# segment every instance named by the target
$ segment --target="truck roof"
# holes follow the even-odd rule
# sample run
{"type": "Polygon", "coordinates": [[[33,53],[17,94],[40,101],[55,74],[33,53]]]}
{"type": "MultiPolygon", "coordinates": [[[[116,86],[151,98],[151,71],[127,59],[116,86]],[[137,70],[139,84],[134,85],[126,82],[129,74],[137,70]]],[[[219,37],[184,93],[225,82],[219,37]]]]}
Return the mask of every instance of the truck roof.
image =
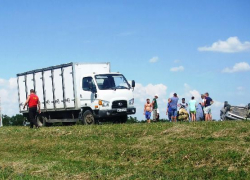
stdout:
{"type": "Polygon", "coordinates": [[[23,75],[30,74],[38,72],[42,72],[43,71],[56,69],[65,67],[72,66],[78,64],[110,64],[110,62],[106,62],[94,63],[90,62],[90,63],[85,62],[87,63],[83,62],[85,63],[81,62],[82,63],[75,62],[71,62],[69,63],[58,65],[52,66],[44,68],[38,69],[33,70],[24,72],[22,73],[18,73],[17,76],[21,76],[23,75]]]}

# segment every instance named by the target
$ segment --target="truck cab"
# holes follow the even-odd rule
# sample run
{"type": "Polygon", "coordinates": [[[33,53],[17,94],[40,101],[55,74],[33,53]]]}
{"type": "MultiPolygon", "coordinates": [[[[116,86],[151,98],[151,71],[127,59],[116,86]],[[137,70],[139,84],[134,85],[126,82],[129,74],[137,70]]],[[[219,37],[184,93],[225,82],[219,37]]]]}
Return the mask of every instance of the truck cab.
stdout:
{"type": "MultiPolygon", "coordinates": [[[[82,77],[80,84],[82,85],[79,90],[79,99],[82,111],[89,109],[92,111],[94,118],[100,121],[114,120],[118,120],[121,122],[126,122],[127,115],[131,114],[135,114],[136,110],[134,106],[134,100],[133,93],[135,84],[133,80],[131,86],[126,79],[122,74],[118,73],[106,73],[104,74],[93,74],[82,77]]],[[[84,124],[93,122],[90,120],[84,120],[84,124]]]]}

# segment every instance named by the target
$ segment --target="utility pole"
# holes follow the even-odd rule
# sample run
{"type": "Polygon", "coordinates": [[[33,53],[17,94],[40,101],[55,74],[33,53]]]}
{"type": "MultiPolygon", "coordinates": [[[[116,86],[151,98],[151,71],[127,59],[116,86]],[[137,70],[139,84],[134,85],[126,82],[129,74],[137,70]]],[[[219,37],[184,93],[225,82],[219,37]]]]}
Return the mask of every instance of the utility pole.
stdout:
{"type": "Polygon", "coordinates": [[[2,111],[1,100],[1,96],[0,98],[0,127],[4,126],[3,125],[2,120],[2,114],[1,109],[2,111]]]}

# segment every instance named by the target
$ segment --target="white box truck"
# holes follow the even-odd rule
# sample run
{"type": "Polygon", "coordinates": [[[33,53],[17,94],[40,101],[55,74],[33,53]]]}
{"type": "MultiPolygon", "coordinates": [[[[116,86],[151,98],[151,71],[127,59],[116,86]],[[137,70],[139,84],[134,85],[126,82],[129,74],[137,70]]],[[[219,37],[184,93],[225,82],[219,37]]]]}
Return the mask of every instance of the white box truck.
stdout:
{"type": "Polygon", "coordinates": [[[119,73],[110,73],[110,63],[67,63],[69,64],[64,64],[17,74],[18,93],[19,101],[19,108],[21,113],[28,118],[28,109],[23,109],[23,106],[29,94],[30,89],[34,89],[41,102],[41,114],[37,116],[38,123],[41,125],[46,126],[56,122],[69,123],[74,123],[80,120],[84,124],[88,125],[106,121],[119,121],[123,123],[127,121],[127,115],[134,114],[136,113],[136,109],[134,106],[134,100],[133,93],[135,85],[135,81],[133,80],[130,85],[125,77],[119,73]]]}

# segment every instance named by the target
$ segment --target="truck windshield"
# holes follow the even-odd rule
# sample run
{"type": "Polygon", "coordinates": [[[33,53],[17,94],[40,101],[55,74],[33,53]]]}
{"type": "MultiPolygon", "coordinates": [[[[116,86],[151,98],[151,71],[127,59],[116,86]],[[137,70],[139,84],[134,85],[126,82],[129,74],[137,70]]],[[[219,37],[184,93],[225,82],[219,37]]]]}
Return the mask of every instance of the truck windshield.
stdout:
{"type": "Polygon", "coordinates": [[[130,86],[124,76],[120,74],[106,74],[102,75],[96,75],[95,77],[98,87],[100,90],[117,89],[130,89],[130,86]]]}

